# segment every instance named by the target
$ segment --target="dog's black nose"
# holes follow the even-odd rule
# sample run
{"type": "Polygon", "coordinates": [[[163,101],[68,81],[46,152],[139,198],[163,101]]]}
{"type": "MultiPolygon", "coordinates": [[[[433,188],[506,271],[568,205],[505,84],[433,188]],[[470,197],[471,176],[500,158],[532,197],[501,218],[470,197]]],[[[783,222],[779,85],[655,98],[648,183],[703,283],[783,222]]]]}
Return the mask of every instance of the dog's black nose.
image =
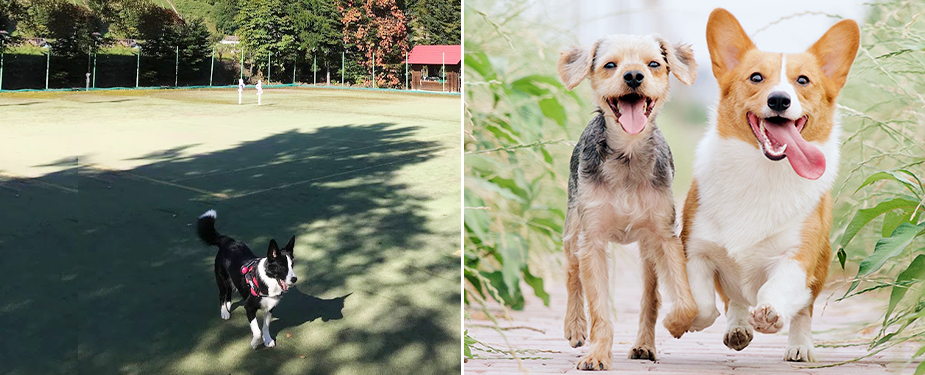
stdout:
{"type": "Polygon", "coordinates": [[[768,105],[772,110],[777,111],[785,111],[790,107],[791,101],[789,94],[782,92],[772,92],[768,98],[768,105]]]}
{"type": "Polygon", "coordinates": [[[291,279],[291,283],[293,284],[297,282],[297,277],[292,277],[291,279]]]}
{"type": "Polygon", "coordinates": [[[644,78],[643,72],[638,71],[628,71],[622,75],[627,85],[632,88],[638,88],[641,84],[644,78]]]}

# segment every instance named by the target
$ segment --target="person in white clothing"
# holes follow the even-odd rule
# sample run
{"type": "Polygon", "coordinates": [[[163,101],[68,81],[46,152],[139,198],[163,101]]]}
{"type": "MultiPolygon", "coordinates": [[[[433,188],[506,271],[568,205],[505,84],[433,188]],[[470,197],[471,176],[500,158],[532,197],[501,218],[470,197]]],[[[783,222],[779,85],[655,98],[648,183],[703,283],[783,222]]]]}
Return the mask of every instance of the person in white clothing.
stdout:
{"type": "Polygon", "coordinates": [[[239,79],[238,89],[239,95],[239,105],[243,103],[242,102],[243,91],[245,87],[245,85],[243,79],[239,79]]]}
{"type": "Polygon", "coordinates": [[[262,80],[258,80],[258,82],[255,87],[257,91],[258,101],[258,105],[261,105],[261,97],[263,92],[262,85],[262,80]]]}

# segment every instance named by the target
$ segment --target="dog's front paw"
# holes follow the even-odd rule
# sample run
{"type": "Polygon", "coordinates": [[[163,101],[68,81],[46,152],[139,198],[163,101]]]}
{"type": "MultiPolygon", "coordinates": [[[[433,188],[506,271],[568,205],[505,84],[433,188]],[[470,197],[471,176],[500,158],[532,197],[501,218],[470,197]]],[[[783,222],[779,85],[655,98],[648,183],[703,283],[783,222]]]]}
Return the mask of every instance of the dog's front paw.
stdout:
{"type": "Polygon", "coordinates": [[[582,358],[578,363],[576,367],[580,370],[610,370],[612,361],[612,356],[609,352],[605,355],[601,356],[590,354],[582,358]]]}
{"type": "Polygon", "coordinates": [[[788,346],[785,353],[785,360],[795,362],[815,362],[816,360],[814,352],[814,348],[811,346],[797,345],[792,346],[788,346]]]}
{"type": "Polygon", "coordinates": [[[582,317],[565,322],[565,337],[569,342],[570,346],[574,348],[584,345],[587,341],[586,331],[587,329],[587,324],[583,316],[582,317]]]}
{"type": "Polygon", "coordinates": [[[668,314],[663,321],[663,324],[673,337],[679,338],[686,332],[690,330],[697,315],[697,310],[675,309],[668,314]]]}
{"type": "Polygon", "coordinates": [[[275,340],[271,339],[264,339],[264,345],[269,348],[275,347],[275,340]]]}
{"type": "Polygon", "coordinates": [[[738,351],[740,351],[749,345],[753,338],[753,333],[746,327],[735,327],[726,332],[723,341],[724,345],[731,349],[738,351]]]}
{"type": "Polygon", "coordinates": [[[749,324],[753,326],[756,331],[767,334],[772,334],[777,332],[784,326],[784,320],[773,307],[768,304],[763,304],[751,310],[748,320],[749,324]]]}
{"type": "Polygon", "coordinates": [[[692,324],[689,330],[691,332],[695,332],[700,331],[712,325],[720,314],[717,308],[714,306],[712,310],[706,311],[699,311],[692,324]]]}
{"type": "Polygon", "coordinates": [[[252,348],[256,350],[261,343],[263,343],[263,341],[261,337],[257,336],[252,338],[251,343],[252,348]]]}
{"type": "Polygon", "coordinates": [[[630,359],[635,359],[656,361],[655,351],[655,347],[643,346],[635,347],[630,350],[628,357],[630,359]]]}

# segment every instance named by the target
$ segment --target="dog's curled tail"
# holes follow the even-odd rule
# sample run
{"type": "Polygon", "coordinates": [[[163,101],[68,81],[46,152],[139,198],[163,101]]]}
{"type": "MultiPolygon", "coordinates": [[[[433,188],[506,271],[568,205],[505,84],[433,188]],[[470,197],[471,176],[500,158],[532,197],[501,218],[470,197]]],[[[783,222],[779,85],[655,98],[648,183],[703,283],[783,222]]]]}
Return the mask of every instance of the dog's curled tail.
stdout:
{"type": "Polygon", "coordinates": [[[214,209],[210,209],[200,216],[197,222],[197,233],[200,239],[207,245],[216,246],[219,244],[220,235],[215,228],[215,222],[217,215],[216,211],[214,209]]]}

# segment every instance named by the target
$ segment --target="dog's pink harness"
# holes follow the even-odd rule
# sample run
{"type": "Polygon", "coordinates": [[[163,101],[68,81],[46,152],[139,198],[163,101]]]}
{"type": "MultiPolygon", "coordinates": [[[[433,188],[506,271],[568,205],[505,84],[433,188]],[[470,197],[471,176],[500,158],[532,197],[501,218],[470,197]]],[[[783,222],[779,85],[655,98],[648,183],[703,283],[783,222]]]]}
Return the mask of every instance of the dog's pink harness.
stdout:
{"type": "Polygon", "coordinates": [[[267,297],[268,295],[260,293],[260,286],[258,281],[259,277],[257,271],[259,263],[262,258],[254,258],[243,265],[240,269],[240,271],[249,287],[251,294],[256,297],[267,297]]]}

